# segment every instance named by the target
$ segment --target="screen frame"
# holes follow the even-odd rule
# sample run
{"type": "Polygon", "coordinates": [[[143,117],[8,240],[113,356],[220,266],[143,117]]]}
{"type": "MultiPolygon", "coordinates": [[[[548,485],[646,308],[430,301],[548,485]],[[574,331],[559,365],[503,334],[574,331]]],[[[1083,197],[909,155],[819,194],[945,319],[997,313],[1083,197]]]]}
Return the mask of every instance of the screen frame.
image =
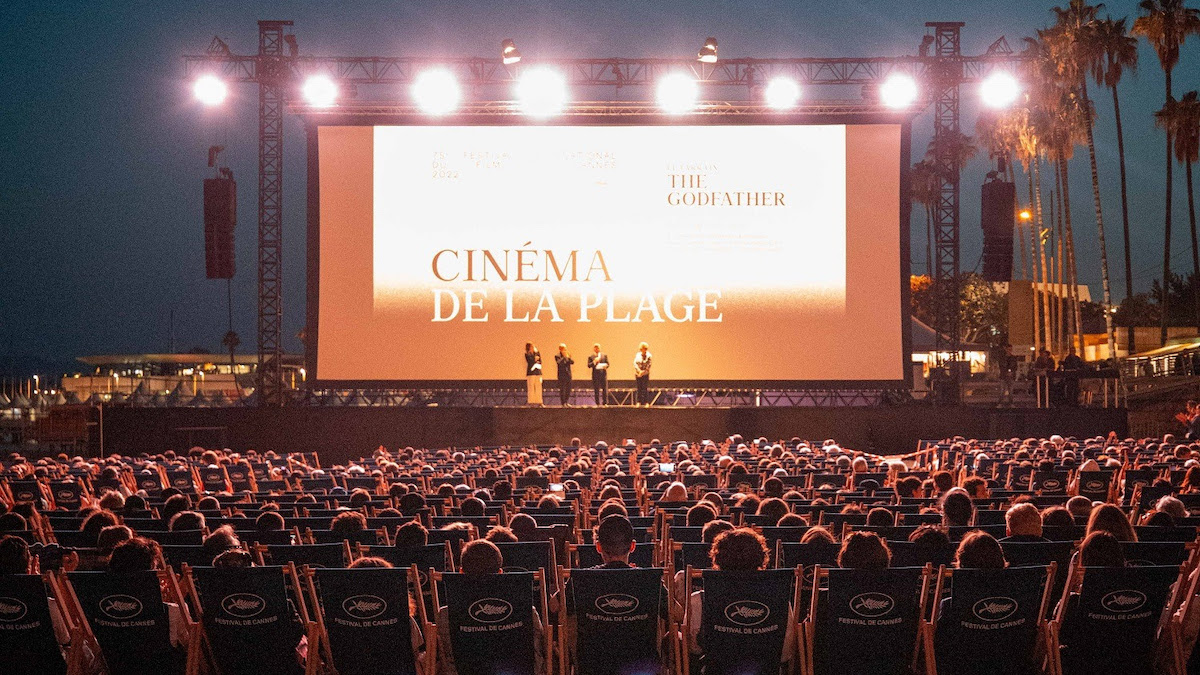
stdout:
{"type": "MultiPolygon", "coordinates": [[[[524,388],[524,378],[485,380],[346,380],[321,378],[318,368],[320,280],[320,205],[319,128],[323,126],[726,126],[859,125],[895,124],[900,126],[899,229],[902,349],[899,379],[865,380],[728,380],[652,380],[653,388],[692,388],[808,390],[911,390],[912,337],[911,332],[911,184],[911,127],[915,111],[830,113],[787,112],[715,113],[680,116],[652,113],[636,113],[616,115],[567,114],[548,120],[535,120],[519,114],[461,114],[437,117],[407,112],[390,113],[335,111],[303,114],[307,140],[307,203],[305,360],[307,389],[438,389],[451,390],[524,388]]],[[[611,388],[634,388],[634,379],[608,379],[611,388]]]]}

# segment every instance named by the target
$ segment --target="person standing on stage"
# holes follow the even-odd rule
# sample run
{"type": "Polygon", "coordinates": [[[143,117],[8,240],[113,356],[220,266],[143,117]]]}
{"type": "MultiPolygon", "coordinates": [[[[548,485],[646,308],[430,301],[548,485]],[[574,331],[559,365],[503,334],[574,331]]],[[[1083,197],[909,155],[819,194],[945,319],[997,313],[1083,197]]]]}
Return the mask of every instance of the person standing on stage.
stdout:
{"type": "Polygon", "coordinates": [[[639,404],[650,405],[650,398],[648,388],[651,364],[651,355],[648,349],[648,343],[642,342],[639,346],[639,350],[634,359],[634,371],[636,386],[636,390],[635,405],[639,404]]]}
{"type": "Polygon", "coordinates": [[[560,402],[563,407],[568,406],[571,394],[572,374],[572,366],[574,362],[567,351],[565,343],[561,343],[558,348],[558,352],[555,356],[557,367],[557,377],[560,393],[560,402]]]}
{"type": "Polygon", "coordinates": [[[588,357],[587,366],[591,370],[595,404],[599,406],[606,405],[607,399],[607,371],[609,364],[607,354],[602,353],[600,343],[594,343],[593,348],[593,354],[588,357]]]}
{"type": "Polygon", "coordinates": [[[525,349],[527,392],[527,405],[543,406],[542,385],[542,359],[539,351],[533,343],[527,341],[525,349]]]}

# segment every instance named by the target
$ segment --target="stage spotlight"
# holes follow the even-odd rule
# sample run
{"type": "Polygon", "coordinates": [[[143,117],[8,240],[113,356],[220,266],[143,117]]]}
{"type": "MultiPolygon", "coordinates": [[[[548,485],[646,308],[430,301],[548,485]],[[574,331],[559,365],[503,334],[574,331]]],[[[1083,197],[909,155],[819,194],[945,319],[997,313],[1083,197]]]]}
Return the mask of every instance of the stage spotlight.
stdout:
{"type": "Polygon", "coordinates": [[[897,73],[890,76],[880,87],[879,91],[882,102],[889,107],[896,108],[905,108],[914,102],[918,95],[918,87],[916,82],[910,75],[897,73]]]}
{"type": "Polygon", "coordinates": [[[522,112],[533,117],[549,117],[559,114],[565,106],[568,99],[567,84],[562,75],[556,71],[547,67],[534,67],[521,75],[516,87],[517,98],[522,112]]]}
{"type": "Polygon", "coordinates": [[[668,74],[661,79],[657,86],[657,97],[658,105],[666,112],[673,114],[685,113],[693,109],[697,101],[699,93],[699,86],[695,79],[686,74],[677,72],[668,74]]]}
{"type": "Polygon", "coordinates": [[[703,46],[698,53],[698,60],[703,63],[715,63],[718,59],[718,45],[716,37],[708,37],[705,41],[703,46]]]}
{"type": "Polygon", "coordinates": [[[1023,221],[1029,221],[1032,217],[1032,212],[1028,209],[1021,209],[1018,213],[1019,218],[1023,221]]]}
{"type": "Polygon", "coordinates": [[[203,104],[209,106],[214,106],[219,105],[224,102],[228,94],[228,88],[224,81],[213,75],[210,74],[199,77],[195,82],[193,88],[193,92],[196,98],[203,104]]]}
{"type": "Polygon", "coordinates": [[[1020,84],[1011,73],[998,71],[991,74],[980,84],[980,92],[981,98],[985,105],[995,108],[1006,108],[1016,101],[1020,93],[1020,84]]]}
{"type": "Polygon", "coordinates": [[[769,82],[764,92],[765,101],[769,107],[779,110],[789,109],[795,107],[800,97],[800,87],[794,80],[784,77],[776,77],[769,82]]]}
{"type": "Polygon", "coordinates": [[[519,62],[522,57],[513,40],[511,38],[502,40],[501,55],[503,65],[511,65],[519,62]]]}
{"type": "Polygon", "coordinates": [[[338,87],[332,79],[325,75],[312,75],[305,81],[302,91],[304,99],[313,107],[329,107],[335,104],[338,94],[338,87]]]}
{"type": "Polygon", "coordinates": [[[461,99],[461,91],[454,75],[447,70],[439,68],[422,72],[417,77],[412,86],[412,95],[417,105],[423,112],[433,115],[440,115],[452,112],[458,107],[461,99]]]}

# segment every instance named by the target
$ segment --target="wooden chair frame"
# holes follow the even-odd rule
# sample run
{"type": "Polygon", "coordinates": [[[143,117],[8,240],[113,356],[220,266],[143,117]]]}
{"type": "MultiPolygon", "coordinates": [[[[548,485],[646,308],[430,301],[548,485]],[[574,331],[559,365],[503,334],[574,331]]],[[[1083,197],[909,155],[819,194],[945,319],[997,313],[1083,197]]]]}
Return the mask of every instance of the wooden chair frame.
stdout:
{"type": "MultiPolygon", "coordinates": [[[[690,566],[686,567],[684,596],[681,600],[683,609],[683,619],[679,632],[679,656],[677,662],[680,666],[679,671],[682,675],[690,675],[690,638],[693,619],[690,599],[693,592],[693,581],[701,578],[704,570],[697,570],[690,566]]],[[[795,614],[796,622],[790,626],[796,638],[796,644],[790,658],[786,660],[786,670],[789,675],[796,675],[798,667],[803,674],[805,643],[801,634],[800,611],[800,601],[803,578],[802,570],[798,565],[794,570],[793,594],[789,612],[795,614]]]]}
{"type": "MultiPolygon", "coordinates": [[[[539,624],[543,631],[543,663],[544,675],[550,675],[554,671],[552,654],[556,635],[555,631],[556,625],[551,622],[548,611],[547,584],[547,576],[542,570],[532,571],[533,579],[541,583],[535,585],[534,596],[534,601],[539,603],[538,608],[540,609],[539,624]]],[[[430,570],[430,590],[433,600],[433,607],[440,609],[441,605],[436,583],[442,581],[445,574],[430,570]]],[[[438,635],[436,628],[433,632],[435,643],[438,635]]],[[[443,647],[439,645],[434,649],[439,649],[443,647]]],[[[450,649],[449,644],[444,647],[450,649]]],[[[429,641],[427,639],[427,650],[429,641]]]]}

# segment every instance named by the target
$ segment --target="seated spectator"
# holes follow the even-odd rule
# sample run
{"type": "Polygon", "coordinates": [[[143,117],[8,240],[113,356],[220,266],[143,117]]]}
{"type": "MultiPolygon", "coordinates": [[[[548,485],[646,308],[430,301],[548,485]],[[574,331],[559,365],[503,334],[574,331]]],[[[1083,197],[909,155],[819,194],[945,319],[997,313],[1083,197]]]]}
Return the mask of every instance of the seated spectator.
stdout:
{"type": "Polygon", "coordinates": [[[963,568],[1003,569],[1008,565],[999,542],[991,535],[985,532],[976,530],[968,533],[964,536],[958,547],[955,558],[955,568],[963,568]]]}
{"type": "Polygon", "coordinates": [[[459,508],[460,514],[464,517],[481,517],[485,515],[486,505],[483,500],[473,497],[461,501],[459,508]]]}
{"type": "Polygon", "coordinates": [[[424,526],[419,522],[414,520],[399,526],[396,531],[394,541],[394,546],[403,549],[415,549],[427,545],[428,541],[428,532],[424,526]]]}
{"type": "Polygon", "coordinates": [[[761,502],[757,510],[757,515],[763,516],[763,526],[774,526],[778,523],[779,519],[788,514],[790,510],[786,502],[779,498],[771,497],[761,502]]]}
{"type": "Polygon", "coordinates": [[[1155,509],[1148,512],[1141,517],[1141,526],[1170,528],[1174,526],[1174,520],[1169,513],[1155,509]]]}
{"type": "Polygon", "coordinates": [[[207,558],[215,558],[222,553],[228,550],[242,548],[242,544],[231,526],[227,525],[222,525],[205,537],[202,543],[202,548],[207,558]]]}
{"type": "MultiPolygon", "coordinates": [[[[116,546],[110,558],[109,570],[113,572],[144,572],[158,569],[159,547],[155,541],[142,537],[135,537],[116,546]]],[[[177,648],[187,645],[187,636],[181,610],[175,602],[163,602],[167,609],[171,644],[177,648]]]]}
{"type": "Polygon", "coordinates": [[[895,515],[888,509],[880,507],[876,507],[869,510],[867,514],[866,526],[871,527],[885,527],[889,528],[895,526],[895,515]]]}
{"type": "Polygon", "coordinates": [[[172,532],[202,530],[205,526],[205,517],[200,513],[193,511],[181,511],[172,516],[168,523],[168,530],[172,532]]]}
{"type": "Polygon", "coordinates": [[[717,518],[717,512],[710,502],[706,501],[702,501],[688,509],[685,521],[687,527],[699,527],[717,518]]]}
{"type": "Polygon", "coordinates": [[[97,556],[89,571],[100,571],[108,569],[109,560],[115,547],[120,544],[133,538],[133,532],[129,527],[122,525],[112,525],[102,529],[97,540],[97,556]]]}
{"type": "Polygon", "coordinates": [[[1079,548],[1079,563],[1085,567],[1126,567],[1126,561],[1121,543],[1117,538],[1107,531],[1097,530],[1086,536],[1079,548]]]}
{"type": "Polygon", "coordinates": [[[1042,536],[1043,528],[1042,517],[1036,506],[1030,503],[1022,503],[1012,507],[1005,513],[1006,531],[1006,536],[1002,541],[1007,542],[1041,542],[1048,541],[1042,536]]]}
{"type": "Polygon", "coordinates": [[[1168,495],[1159,499],[1155,506],[1156,510],[1165,513],[1171,517],[1173,523],[1184,519],[1188,517],[1188,512],[1186,507],[1182,501],[1176,497],[1168,495]]]}
{"type": "Polygon", "coordinates": [[[95,546],[101,532],[104,528],[120,524],[118,519],[112,512],[100,510],[93,513],[86,518],[81,525],[80,530],[86,540],[86,544],[90,546],[95,546]]]}
{"type": "Polygon", "coordinates": [[[662,497],[659,503],[675,503],[688,501],[688,495],[686,486],[681,482],[676,481],[669,484],[662,497]]]}
{"type": "Polygon", "coordinates": [[[789,513],[780,518],[776,525],[779,527],[801,527],[807,525],[803,518],[803,517],[795,513],[789,513]]]}
{"type": "Polygon", "coordinates": [[[972,476],[964,481],[962,486],[972,500],[987,500],[990,496],[990,491],[986,480],[978,476],[972,476]]]}
{"type": "Polygon", "coordinates": [[[519,513],[512,516],[509,520],[509,527],[517,537],[519,541],[526,542],[537,541],[537,525],[533,517],[525,513],[519,513]]]}
{"type": "Polygon", "coordinates": [[[1067,529],[1075,527],[1076,523],[1075,519],[1065,506],[1055,506],[1047,508],[1041,512],[1043,528],[1048,527],[1052,527],[1062,529],[1067,529]]]}
{"type": "Polygon", "coordinates": [[[818,525],[811,528],[802,535],[800,542],[804,544],[819,542],[828,544],[832,544],[836,543],[834,537],[826,527],[818,525]]]}
{"type": "Polygon", "coordinates": [[[1087,497],[1080,495],[1072,496],[1067,502],[1066,507],[1072,517],[1079,519],[1085,519],[1090,515],[1092,508],[1092,501],[1087,497]]]}
{"type": "Polygon", "coordinates": [[[941,507],[943,515],[943,524],[950,526],[969,526],[974,516],[974,506],[970,498],[965,491],[958,489],[945,494],[942,500],[941,507]]]}
{"type": "Polygon", "coordinates": [[[285,519],[276,511],[262,511],[255,520],[255,529],[259,532],[280,531],[285,529],[285,519]]]}
{"type": "Polygon", "coordinates": [[[353,537],[359,533],[367,530],[367,521],[365,515],[356,511],[345,511],[336,515],[331,521],[329,530],[334,534],[347,538],[353,537]]]}
{"type": "Polygon", "coordinates": [[[879,570],[886,569],[890,566],[891,554],[884,540],[874,533],[857,531],[851,533],[844,539],[837,559],[839,567],[850,569],[879,570]]]}
{"type": "Polygon", "coordinates": [[[99,507],[103,510],[113,512],[121,512],[125,507],[126,500],[120,493],[112,490],[105,490],[101,496],[98,502],[99,507]]]}
{"type": "Polygon", "coordinates": [[[501,526],[496,526],[489,529],[485,537],[486,540],[495,543],[516,543],[519,541],[510,528],[501,526]]]}
{"type": "Polygon", "coordinates": [[[11,532],[21,532],[29,530],[26,518],[19,513],[11,512],[7,512],[0,515],[0,533],[11,532]]]}
{"type": "Polygon", "coordinates": [[[1112,504],[1104,504],[1094,509],[1087,524],[1085,535],[1090,535],[1095,532],[1100,531],[1110,532],[1119,542],[1137,542],[1137,536],[1135,531],[1120,508],[1112,504]]]}
{"type": "Polygon", "coordinates": [[[610,500],[601,504],[597,512],[597,520],[601,520],[612,515],[628,516],[627,510],[623,503],[619,500],[610,500]]]}
{"type": "Polygon", "coordinates": [[[197,502],[196,510],[203,512],[204,511],[220,511],[221,508],[219,500],[215,497],[210,495],[202,498],[197,502]]]}
{"type": "Polygon", "coordinates": [[[941,470],[934,473],[931,477],[936,493],[930,496],[943,495],[954,487],[954,477],[949,471],[941,470]]]}
{"type": "MultiPolygon", "coordinates": [[[[0,576],[7,575],[21,575],[33,573],[32,560],[27,543],[19,537],[10,535],[0,536],[0,576]]],[[[64,621],[56,599],[52,597],[47,597],[51,621],[56,638],[59,644],[64,647],[68,646],[71,640],[71,635],[64,621]]]]}
{"type": "Polygon", "coordinates": [[[187,496],[176,491],[171,496],[167,497],[168,488],[161,493],[165,499],[163,506],[158,509],[163,523],[169,525],[173,517],[180,512],[191,510],[191,502],[187,496]]]}

